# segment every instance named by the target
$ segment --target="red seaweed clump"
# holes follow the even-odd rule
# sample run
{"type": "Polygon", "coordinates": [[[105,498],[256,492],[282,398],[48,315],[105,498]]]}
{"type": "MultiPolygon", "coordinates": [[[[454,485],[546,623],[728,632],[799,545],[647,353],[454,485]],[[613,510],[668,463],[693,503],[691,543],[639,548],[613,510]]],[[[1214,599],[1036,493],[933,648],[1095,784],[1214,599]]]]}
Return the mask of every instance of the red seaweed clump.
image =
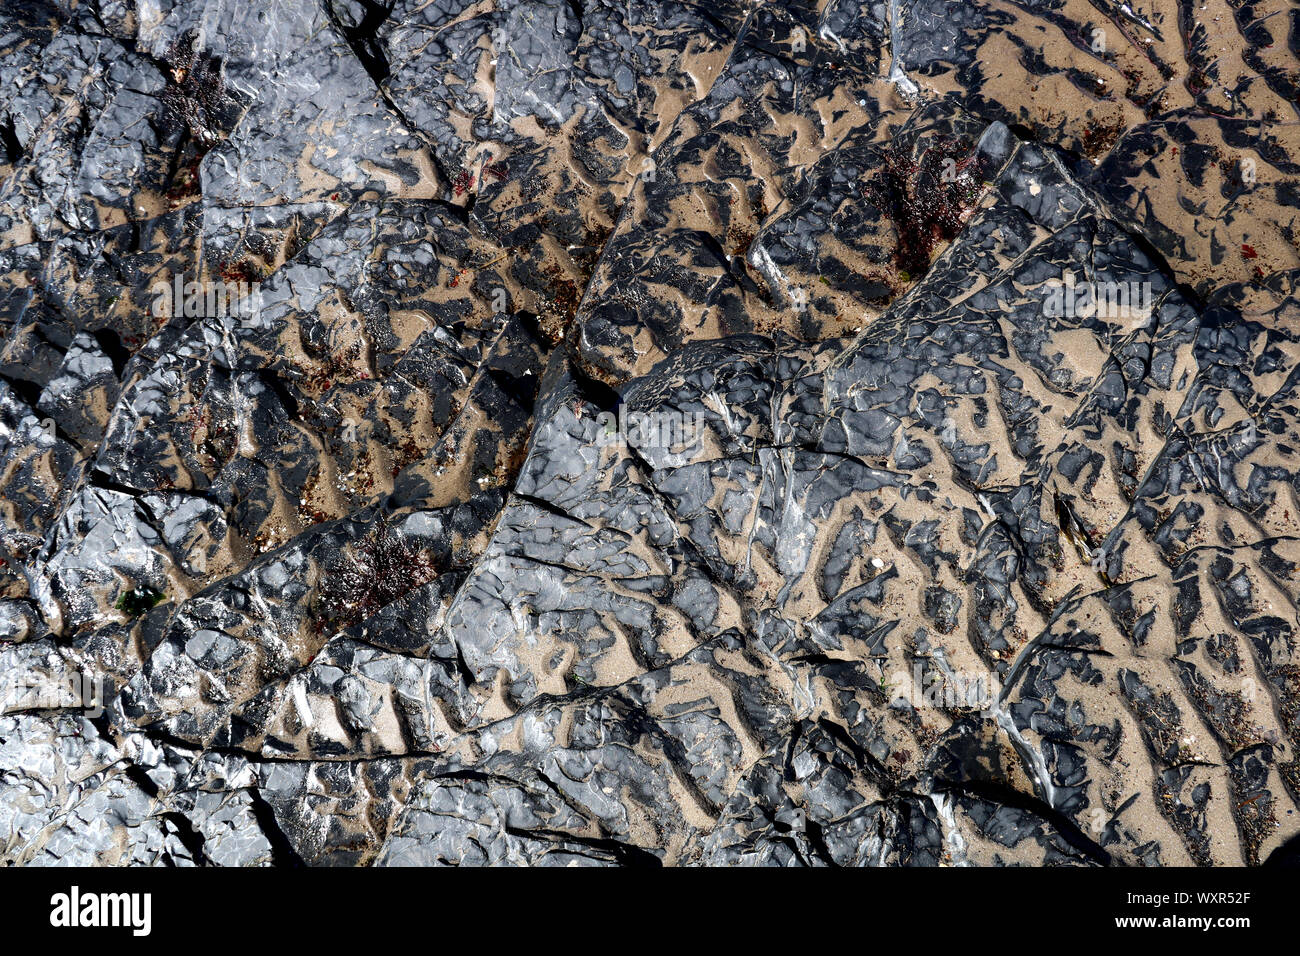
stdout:
{"type": "Polygon", "coordinates": [[[429,555],[415,547],[382,519],[380,523],[348,553],[343,554],[326,568],[319,585],[317,618],[321,631],[342,629],[361,621],[436,577],[438,571],[429,555]]]}
{"type": "Polygon", "coordinates": [[[980,193],[983,177],[978,154],[970,146],[950,137],[940,137],[923,149],[918,159],[906,148],[894,148],[885,153],[882,166],[868,186],[868,194],[879,208],[894,222],[898,234],[895,261],[900,272],[912,280],[927,271],[935,251],[950,242],[959,234],[980,193]]]}

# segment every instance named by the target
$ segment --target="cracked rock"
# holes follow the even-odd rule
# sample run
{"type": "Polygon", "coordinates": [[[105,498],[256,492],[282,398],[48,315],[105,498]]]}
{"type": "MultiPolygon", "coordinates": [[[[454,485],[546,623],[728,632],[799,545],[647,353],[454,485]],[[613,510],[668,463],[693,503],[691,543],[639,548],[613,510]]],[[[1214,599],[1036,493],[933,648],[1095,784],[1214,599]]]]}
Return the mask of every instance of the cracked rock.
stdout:
{"type": "Polygon", "coordinates": [[[22,1],[0,14],[0,859],[34,865],[1260,865],[1300,834],[1300,275],[1296,17],[1281,1],[1123,4],[1079,0],[568,3],[559,0],[124,4],[22,1]]]}

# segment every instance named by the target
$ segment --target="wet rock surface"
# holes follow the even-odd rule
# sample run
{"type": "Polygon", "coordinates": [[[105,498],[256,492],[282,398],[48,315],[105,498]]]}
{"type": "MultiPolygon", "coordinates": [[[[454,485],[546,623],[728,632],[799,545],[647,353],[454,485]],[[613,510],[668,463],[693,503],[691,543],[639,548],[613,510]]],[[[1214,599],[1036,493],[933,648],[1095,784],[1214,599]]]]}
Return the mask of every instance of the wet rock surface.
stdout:
{"type": "Polygon", "coordinates": [[[23,2],[0,13],[0,858],[26,864],[1235,865],[1264,863],[1300,834],[1300,462],[1299,17],[1285,2],[830,0],[818,3],[292,2],[276,4],[23,2]]]}

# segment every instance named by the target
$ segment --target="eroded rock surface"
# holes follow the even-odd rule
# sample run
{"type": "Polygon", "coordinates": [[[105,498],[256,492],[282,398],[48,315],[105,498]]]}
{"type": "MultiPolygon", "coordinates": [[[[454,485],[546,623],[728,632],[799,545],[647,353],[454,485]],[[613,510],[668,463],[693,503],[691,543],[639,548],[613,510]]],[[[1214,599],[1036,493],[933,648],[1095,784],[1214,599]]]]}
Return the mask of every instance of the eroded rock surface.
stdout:
{"type": "Polygon", "coordinates": [[[1300,14],[1286,2],[946,0],[678,3],[291,0],[276,4],[21,1],[0,13],[0,858],[32,864],[371,864],[1244,865],[1287,853],[1300,831],[1300,291],[1300,14]]]}

